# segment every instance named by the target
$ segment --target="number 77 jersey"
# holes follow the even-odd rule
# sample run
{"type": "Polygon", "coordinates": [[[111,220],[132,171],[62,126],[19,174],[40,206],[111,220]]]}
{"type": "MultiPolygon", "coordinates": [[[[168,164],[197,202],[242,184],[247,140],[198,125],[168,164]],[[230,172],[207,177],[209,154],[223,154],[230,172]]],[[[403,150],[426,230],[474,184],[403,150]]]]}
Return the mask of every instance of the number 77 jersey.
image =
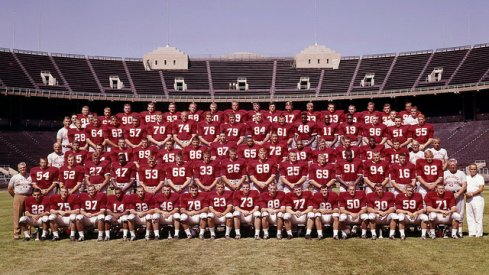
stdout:
{"type": "Polygon", "coordinates": [[[311,192],[309,191],[302,191],[301,195],[299,196],[294,192],[287,193],[285,197],[285,203],[286,207],[291,207],[293,211],[305,211],[308,207],[312,207],[313,205],[313,196],[311,192]]]}

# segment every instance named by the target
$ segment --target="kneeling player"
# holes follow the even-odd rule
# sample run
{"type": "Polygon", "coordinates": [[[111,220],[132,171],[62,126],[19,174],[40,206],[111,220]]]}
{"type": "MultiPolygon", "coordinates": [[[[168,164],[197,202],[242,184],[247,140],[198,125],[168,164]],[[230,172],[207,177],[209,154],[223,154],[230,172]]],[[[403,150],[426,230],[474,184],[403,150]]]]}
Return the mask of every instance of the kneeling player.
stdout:
{"type": "MultiPolygon", "coordinates": [[[[129,198],[129,209],[130,213],[128,216],[128,223],[129,229],[131,236],[131,241],[135,240],[136,236],[135,231],[137,226],[141,226],[146,227],[145,240],[149,241],[152,227],[152,210],[151,208],[153,195],[150,193],[145,192],[143,186],[138,186],[136,190],[136,194],[132,194],[129,198]]],[[[154,231],[155,235],[155,240],[159,239],[159,231],[154,231]]]]}
{"type": "MultiPolygon", "coordinates": [[[[385,225],[389,224],[390,227],[389,236],[390,239],[394,239],[395,230],[398,217],[395,211],[395,199],[393,193],[383,191],[384,186],[378,183],[374,187],[374,192],[367,195],[367,201],[369,217],[370,228],[372,236],[372,240],[377,239],[376,228],[377,225],[385,225]]],[[[379,238],[382,238],[382,227],[379,230],[379,238]]]]}
{"type": "Polygon", "coordinates": [[[436,238],[435,231],[435,226],[440,224],[447,225],[452,225],[452,232],[451,236],[454,240],[458,238],[457,233],[459,223],[461,220],[460,214],[456,212],[456,207],[455,200],[454,196],[452,192],[446,192],[444,184],[438,184],[435,190],[430,192],[426,195],[425,200],[426,205],[430,223],[430,234],[432,239],[436,238]]]}
{"type": "Polygon", "coordinates": [[[209,209],[208,216],[208,225],[211,236],[211,240],[215,239],[215,225],[217,224],[221,225],[225,224],[226,227],[225,238],[228,239],[230,238],[230,234],[233,224],[233,192],[225,190],[224,183],[219,181],[216,185],[216,190],[208,194],[209,209]]]}
{"type": "Polygon", "coordinates": [[[261,223],[259,217],[260,219],[261,214],[259,211],[259,195],[258,191],[254,190],[250,190],[250,183],[245,181],[242,185],[241,190],[235,191],[233,198],[233,203],[235,210],[233,214],[234,220],[235,233],[236,233],[235,239],[240,239],[241,235],[240,228],[242,223],[254,226],[255,228],[255,239],[260,239],[260,227],[261,223]]]}
{"type": "Polygon", "coordinates": [[[340,238],[338,237],[339,223],[339,217],[338,196],[337,194],[329,190],[328,185],[322,185],[319,192],[315,193],[313,197],[313,207],[315,215],[315,223],[319,240],[323,238],[323,226],[328,225],[333,226],[333,237],[336,241],[340,238]]]}
{"type": "MultiPolygon", "coordinates": [[[[59,240],[58,227],[70,228],[70,240],[75,242],[75,235],[77,228],[75,223],[76,217],[80,212],[80,206],[78,196],[74,194],[68,195],[68,189],[64,187],[60,187],[60,194],[55,194],[50,197],[50,213],[49,218],[51,229],[54,235],[53,240],[59,240]]],[[[84,241],[84,234],[83,230],[78,229],[79,235],[78,241],[84,241]]],[[[40,239],[42,240],[45,239],[45,236],[40,239]]]]}
{"type": "Polygon", "coordinates": [[[283,218],[285,211],[285,193],[282,191],[278,191],[278,188],[276,184],[269,184],[268,187],[268,191],[264,192],[260,195],[260,202],[262,221],[261,219],[264,235],[264,239],[269,239],[269,230],[270,224],[277,226],[277,239],[282,239],[283,218]]]}
{"type": "MultiPolygon", "coordinates": [[[[171,187],[167,185],[165,185],[162,190],[162,192],[156,194],[153,198],[153,216],[152,214],[153,226],[154,232],[159,232],[160,225],[173,226],[175,230],[174,236],[177,240],[179,235],[180,229],[180,224],[179,203],[180,197],[178,193],[172,192],[171,187]]],[[[168,239],[172,239],[171,233],[169,229],[168,235],[168,239]]]]}
{"type": "MultiPolygon", "coordinates": [[[[105,226],[104,225],[105,217],[105,213],[107,198],[105,194],[97,191],[95,185],[89,185],[87,189],[88,193],[84,193],[80,194],[79,198],[80,202],[80,214],[76,216],[77,222],[77,227],[79,231],[84,231],[84,227],[97,228],[98,230],[98,241],[103,241],[104,239],[103,235],[105,226]]],[[[110,240],[110,230],[105,231],[106,235],[105,240],[110,240]]]]}
{"type": "Polygon", "coordinates": [[[342,238],[345,239],[349,233],[346,230],[346,224],[355,225],[361,224],[362,234],[362,238],[366,238],[368,219],[366,197],[364,191],[356,190],[356,185],[349,185],[346,192],[341,192],[339,195],[340,217],[339,218],[340,225],[342,232],[342,238]]]}
{"type": "Polygon", "coordinates": [[[314,225],[313,201],[312,200],[313,194],[309,191],[302,191],[302,184],[296,184],[293,189],[293,192],[287,194],[285,199],[286,203],[286,212],[284,215],[284,222],[287,234],[287,239],[292,239],[292,225],[306,225],[306,240],[311,238],[310,234],[314,225]]]}
{"type": "Polygon", "coordinates": [[[426,211],[423,203],[423,199],[421,194],[414,191],[414,187],[411,185],[406,185],[405,189],[405,193],[399,193],[396,198],[396,212],[398,216],[399,231],[402,241],[406,238],[405,234],[405,230],[406,224],[419,225],[420,223],[422,228],[421,235],[422,239],[426,239],[426,233],[427,227],[428,217],[425,213],[426,211]]]}
{"type": "MultiPolygon", "coordinates": [[[[121,188],[117,187],[113,190],[115,194],[107,196],[106,212],[105,221],[105,231],[109,233],[112,226],[118,226],[122,225],[123,233],[123,240],[126,241],[128,232],[128,217],[129,213],[128,206],[128,201],[129,195],[125,195],[124,190],[121,188]]],[[[106,240],[110,240],[110,234],[106,234],[106,240]]]]}
{"type": "Polygon", "coordinates": [[[206,226],[208,207],[207,194],[198,191],[198,186],[193,184],[189,188],[190,193],[186,193],[180,196],[180,220],[184,229],[188,239],[192,239],[192,235],[190,229],[190,225],[199,225],[200,230],[199,235],[199,239],[204,239],[204,235],[206,226]]]}
{"type": "Polygon", "coordinates": [[[26,198],[25,203],[25,215],[19,219],[19,225],[23,228],[24,234],[24,240],[29,242],[30,238],[30,227],[36,227],[38,232],[40,232],[40,228],[42,228],[42,235],[45,239],[48,233],[49,225],[49,197],[43,196],[40,189],[34,189],[32,195],[32,196],[26,198]]]}

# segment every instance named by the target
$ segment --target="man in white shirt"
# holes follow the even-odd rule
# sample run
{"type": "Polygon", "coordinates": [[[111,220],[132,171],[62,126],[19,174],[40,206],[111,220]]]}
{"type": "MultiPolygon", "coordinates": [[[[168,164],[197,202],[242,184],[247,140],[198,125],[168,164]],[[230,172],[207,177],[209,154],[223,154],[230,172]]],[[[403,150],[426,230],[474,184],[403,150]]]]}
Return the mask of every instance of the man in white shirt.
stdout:
{"type": "Polygon", "coordinates": [[[411,144],[411,148],[412,150],[413,151],[409,152],[409,160],[412,164],[416,164],[416,161],[419,159],[424,159],[424,152],[420,150],[420,146],[419,142],[413,140],[411,144]]]}
{"type": "Polygon", "coordinates": [[[66,116],[65,116],[63,120],[63,126],[62,128],[58,130],[56,137],[57,141],[57,143],[61,144],[62,148],[62,152],[65,153],[65,152],[70,150],[71,149],[69,140],[68,139],[68,131],[70,128],[71,121],[70,117],[66,116]]]}
{"type": "Polygon", "coordinates": [[[53,152],[47,156],[48,164],[48,166],[56,167],[57,168],[61,168],[64,164],[64,154],[62,151],[62,145],[59,143],[57,142],[53,144],[53,152]]]}
{"type": "Polygon", "coordinates": [[[8,186],[8,191],[13,198],[13,226],[14,240],[20,240],[21,230],[19,223],[19,219],[24,213],[24,202],[27,196],[32,193],[32,182],[30,177],[27,171],[26,162],[22,162],[18,164],[18,174],[14,175],[10,180],[8,186]]]}
{"type": "Polygon", "coordinates": [[[441,148],[441,142],[439,138],[434,138],[433,141],[433,147],[426,150],[430,150],[433,153],[434,157],[434,159],[438,159],[442,161],[443,163],[443,169],[445,170],[447,169],[448,161],[448,157],[447,150],[443,148],[441,148]]]}
{"type": "Polygon", "coordinates": [[[469,175],[466,176],[467,182],[467,188],[466,197],[467,217],[468,233],[469,237],[483,237],[483,226],[484,198],[481,194],[484,188],[484,179],[478,172],[478,168],[476,164],[470,164],[469,167],[469,175]]]}
{"type": "Polygon", "coordinates": [[[459,237],[462,237],[462,231],[464,215],[464,195],[467,185],[465,173],[459,170],[457,166],[457,160],[453,159],[448,160],[448,170],[444,171],[444,182],[446,191],[453,192],[456,202],[457,213],[459,213],[461,217],[461,222],[459,223],[458,234],[459,237]]]}
{"type": "Polygon", "coordinates": [[[410,111],[410,115],[404,119],[403,124],[406,125],[417,125],[418,123],[418,113],[417,108],[416,106],[412,106],[410,111]]]}

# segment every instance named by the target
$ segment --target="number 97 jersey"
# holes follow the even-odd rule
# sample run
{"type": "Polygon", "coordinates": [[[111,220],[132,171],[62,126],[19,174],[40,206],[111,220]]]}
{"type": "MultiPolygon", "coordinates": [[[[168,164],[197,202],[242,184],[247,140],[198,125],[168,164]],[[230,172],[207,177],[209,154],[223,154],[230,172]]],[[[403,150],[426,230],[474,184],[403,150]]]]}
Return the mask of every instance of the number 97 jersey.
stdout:
{"type": "Polygon", "coordinates": [[[82,193],[79,195],[80,207],[80,208],[89,213],[96,213],[100,211],[102,209],[106,209],[107,199],[106,194],[102,193],[98,193],[94,196],[96,197],[91,197],[86,193],[82,193]]]}

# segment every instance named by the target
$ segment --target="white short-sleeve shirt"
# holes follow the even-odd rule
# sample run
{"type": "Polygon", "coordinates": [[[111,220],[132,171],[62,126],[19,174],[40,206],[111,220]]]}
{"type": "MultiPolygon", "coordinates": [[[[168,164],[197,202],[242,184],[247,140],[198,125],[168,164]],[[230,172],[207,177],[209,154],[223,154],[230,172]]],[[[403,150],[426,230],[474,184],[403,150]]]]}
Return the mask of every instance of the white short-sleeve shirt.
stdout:
{"type": "MultiPolygon", "coordinates": [[[[467,182],[467,192],[474,192],[478,191],[479,187],[479,186],[484,185],[484,178],[479,174],[478,174],[473,177],[469,175],[468,174],[466,178],[467,182]]],[[[481,194],[477,195],[480,196],[480,195],[481,194]]]]}

